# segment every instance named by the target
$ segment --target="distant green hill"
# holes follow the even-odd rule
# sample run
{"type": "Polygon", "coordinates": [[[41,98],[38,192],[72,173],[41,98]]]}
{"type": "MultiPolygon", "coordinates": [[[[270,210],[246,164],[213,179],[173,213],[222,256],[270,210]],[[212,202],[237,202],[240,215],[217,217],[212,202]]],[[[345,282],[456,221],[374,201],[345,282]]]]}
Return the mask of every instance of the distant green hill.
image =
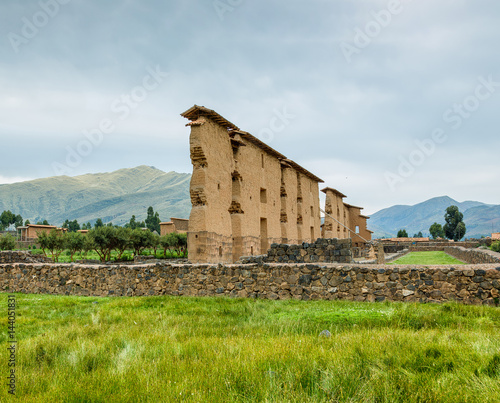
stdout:
{"type": "Polygon", "coordinates": [[[410,237],[421,230],[424,236],[429,236],[429,228],[435,221],[444,225],[444,217],[446,208],[452,205],[458,206],[460,211],[464,214],[464,219],[467,229],[466,238],[475,237],[487,236],[494,232],[500,231],[500,205],[490,205],[475,201],[458,202],[447,196],[443,196],[430,199],[426,201],[412,206],[402,205],[393,206],[382,210],[372,215],[368,223],[369,230],[375,231],[373,235],[375,238],[386,237],[395,237],[399,229],[406,229],[410,237]]]}
{"type": "Polygon", "coordinates": [[[76,220],[80,223],[93,222],[99,217],[106,223],[111,222],[123,226],[133,214],[140,222],[146,218],[147,207],[152,206],[159,214],[162,221],[169,221],[170,217],[189,218],[191,206],[189,192],[190,174],[171,172],[167,173],[153,167],[140,166],[132,169],[123,169],[109,173],[89,174],[73,177],[61,176],[11,184],[0,185],[0,211],[10,210],[33,223],[46,218],[52,225],[60,225],[67,219],[76,220]]]}

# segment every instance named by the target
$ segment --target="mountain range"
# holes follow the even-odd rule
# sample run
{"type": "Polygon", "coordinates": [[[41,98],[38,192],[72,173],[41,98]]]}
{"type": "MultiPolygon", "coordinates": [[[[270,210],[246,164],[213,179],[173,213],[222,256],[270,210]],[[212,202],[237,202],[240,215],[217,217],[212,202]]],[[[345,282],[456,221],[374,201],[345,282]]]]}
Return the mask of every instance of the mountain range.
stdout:
{"type": "Polygon", "coordinates": [[[61,225],[67,219],[71,221],[76,219],[80,223],[93,222],[100,217],[104,223],[113,222],[113,224],[124,225],[134,214],[139,222],[146,218],[148,206],[152,206],[159,214],[162,221],[169,221],[170,217],[189,218],[191,206],[189,192],[190,174],[171,172],[167,173],[153,167],[140,166],[135,168],[122,169],[109,173],[88,174],[74,177],[60,176],[10,184],[0,184],[0,211],[11,210],[15,215],[20,214],[24,220],[29,219],[32,224],[46,219],[51,225],[61,225]]]}
{"type": "Polygon", "coordinates": [[[478,238],[482,236],[489,236],[492,232],[496,232],[500,231],[500,205],[495,205],[487,204],[476,201],[471,201],[459,202],[447,196],[443,196],[430,199],[426,201],[411,206],[407,205],[396,205],[379,211],[371,216],[370,220],[368,220],[368,228],[374,232],[373,238],[395,237],[399,229],[405,229],[410,237],[421,231],[424,236],[429,236],[429,227],[435,222],[445,225],[444,217],[446,208],[455,204],[464,215],[464,220],[467,230],[465,237],[478,238]]]}
{"type": "MultiPolygon", "coordinates": [[[[93,222],[100,217],[104,223],[112,222],[118,225],[124,225],[134,214],[138,221],[145,220],[149,205],[159,213],[161,221],[169,221],[170,217],[189,218],[191,204],[189,192],[190,174],[164,171],[145,165],[132,168],[122,169],[109,173],[88,174],[74,177],[60,176],[10,184],[0,184],[0,211],[10,210],[33,223],[45,220],[54,225],[61,225],[67,219],[71,221],[76,219],[80,223],[93,222]]],[[[421,231],[425,236],[429,236],[429,227],[435,222],[444,224],[445,209],[451,205],[456,205],[463,214],[467,230],[466,237],[478,237],[500,231],[500,205],[494,205],[473,201],[458,202],[447,196],[441,196],[413,205],[397,205],[378,211],[368,221],[368,228],[374,232],[373,238],[395,237],[399,229],[405,229],[410,236],[421,231]]]]}

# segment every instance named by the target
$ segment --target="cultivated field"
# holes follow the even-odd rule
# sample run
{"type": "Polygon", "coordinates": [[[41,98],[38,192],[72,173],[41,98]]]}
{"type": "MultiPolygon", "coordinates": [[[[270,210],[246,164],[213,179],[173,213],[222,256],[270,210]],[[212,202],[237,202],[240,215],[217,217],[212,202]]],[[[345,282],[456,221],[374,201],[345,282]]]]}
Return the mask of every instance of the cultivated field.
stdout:
{"type": "MultiPolygon", "coordinates": [[[[500,394],[500,312],[499,308],[451,304],[367,303],[317,301],[282,301],[212,298],[162,297],[111,298],[48,296],[16,294],[17,304],[16,335],[18,342],[16,373],[16,396],[22,402],[136,402],[140,401],[245,402],[261,401],[278,402],[417,402],[498,402],[500,394]],[[319,335],[326,329],[331,335],[319,335]]],[[[4,360],[2,378],[7,378],[7,332],[3,331],[0,337],[4,360]]],[[[4,381],[0,391],[0,401],[8,401],[7,385],[4,381]]],[[[7,313],[7,294],[0,294],[1,303],[7,313]]]]}

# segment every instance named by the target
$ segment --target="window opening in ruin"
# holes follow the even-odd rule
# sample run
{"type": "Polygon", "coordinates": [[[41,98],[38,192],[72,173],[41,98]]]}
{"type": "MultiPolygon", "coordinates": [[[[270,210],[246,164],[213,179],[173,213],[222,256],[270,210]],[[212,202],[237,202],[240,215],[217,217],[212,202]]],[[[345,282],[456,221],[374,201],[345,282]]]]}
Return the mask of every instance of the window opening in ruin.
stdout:
{"type": "Polygon", "coordinates": [[[314,213],[313,206],[311,206],[310,209],[311,213],[311,217],[314,217],[314,213]]]}
{"type": "Polygon", "coordinates": [[[267,190],[262,188],[260,190],[260,199],[261,203],[267,203],[267,190]]]}
{"type": "Polygon", "coordinates": [[[267,219],[265,218],[261,218],[260,221],[260,228],[261,254],[265,254],[268,249],[268,240],[267,223],[267,219]]]}
{"type": "Polygon", "coordinates": [[[254,248],[255,247],[251,246],[251,256],[253,256],[254,252],[254,248]]]}
{"type": "Polygon", "coordinates": [[[220,245],[219,250],[219,256],[222,257],[222,248],[220,245]]]}
{"type": "Polygon", "coordinates": [[[355,229],[355,233],[358,234],[359,234],[359,226],[356,226],[355,229]]]}
{"type": "Polygon", "coordinates": [[[264,154],[261,154],[261,163],[263,169],[264,167],[264,154]]]}
{"type": "Polygon", "coordinates": [[[314,241],[314,227],[312,226],[310,227],[311,237],[311,241],[314,241]]]}
{"type": "Polygon", "coordinates": [[[217,186],[218,190],[220,190],[220,184],[219,182],[217,186]]]}

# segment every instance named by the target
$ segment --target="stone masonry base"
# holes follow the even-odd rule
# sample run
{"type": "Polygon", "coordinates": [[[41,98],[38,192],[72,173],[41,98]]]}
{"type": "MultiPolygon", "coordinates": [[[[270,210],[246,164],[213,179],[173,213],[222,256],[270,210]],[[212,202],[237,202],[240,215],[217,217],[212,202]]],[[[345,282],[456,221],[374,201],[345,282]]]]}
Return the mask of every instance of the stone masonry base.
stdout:
{"type": "Polygon", "coordinates": [[[454,300],[468,304],[479,304],[498,305],[500,294],[500,265],[463,266],[457,267],[433,266],[397,266],[346,264],[246,264],[223,265],[158,263],[138,265],[95,265],[28,263],[0,264],[0,287],[3,292],[93,296],[141,296],[148,295],[223,296],[248,298],[318,300],[392,301],[444,302],[454,300]]]}

